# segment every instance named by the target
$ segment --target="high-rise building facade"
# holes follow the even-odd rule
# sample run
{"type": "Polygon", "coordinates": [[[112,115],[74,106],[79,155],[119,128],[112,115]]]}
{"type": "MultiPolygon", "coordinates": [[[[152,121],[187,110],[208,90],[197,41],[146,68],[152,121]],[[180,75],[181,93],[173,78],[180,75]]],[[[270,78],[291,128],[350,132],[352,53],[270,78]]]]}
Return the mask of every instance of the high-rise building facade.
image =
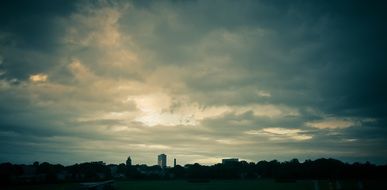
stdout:
{"type": "Polygon", "coordinates": [[[158,155],[158,164],[161,168],[165,169],[163,168],[166,168],[167,164],[167,155],[163,154],[159,154],[161,155],[158,155]]]}

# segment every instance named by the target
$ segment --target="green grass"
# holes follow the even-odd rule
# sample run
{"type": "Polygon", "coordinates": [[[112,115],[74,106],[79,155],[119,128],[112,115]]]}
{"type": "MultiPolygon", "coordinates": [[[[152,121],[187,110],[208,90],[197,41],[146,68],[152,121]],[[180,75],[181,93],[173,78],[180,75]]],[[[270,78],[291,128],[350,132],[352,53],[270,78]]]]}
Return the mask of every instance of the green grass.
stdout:
{"type": "MultiPolygon", "coordinates": [[[[214,180],[207,183],[191,183],[184,180],[178,181],[180,180],[172,181],[117,181],[114,186],[117,187],[117,190],[152,190],[157,189],[180,190],[254,190],[315,190],[314,180],[300,180],[296,182],[292,183],[280,183],[273,180],[214,180]]],[[[387,183],[381,180],[376,180],[374,181],[367,181],[363,182],[363,189],[373,189],[378,190],[387,189],[387,183]]],[[[342,190],[354,190],[358,189],[358,182],[355,180],[340,180],[339,182],[342,190]]],[[[325,180],[319,180],[318,183],[319,190],[332,190],[336,189],[336,183],[325,180]]]]}
{"type": "Polygon", "coordinates": [[[308,190],[313,189],[313,185],[312,181],[302,181],[294,183],[277,183],[271,180],[258,180],[260,181],[252,180],[245,180],[217,181],[211,181],[207,183],[191,183],[183,180],[181,181],[128,181],[116,182],[117,190],[128,190],[132,189],[145,190],[164,189],[173,190],[243,190],[255,190],[259,189],[282,190],[290,190],[294,189],[301,190],[308,190]]]}
{"type": "MultiPolygon", "coordinates": [[[[145,180],[143,181],[116,181],[114,185],[117,190],[152,190],[156,189],[179,190],[254,190],[314,190],[314,181],[310,180],[302,180],[292,183],[280,183],[273,180],[213,180],[207,183],[192,183],[185,180],[161,180],[149,181],[145,180]]],[[[6,188],[0,187],[1,190],[79,190],[79,183],[67,183],[65,184],[58,184],[13,186],[6,188]]],[[[387,183],[380,180],[376,180],[374,181],[366,181],[364,184],[364,189],[387,189],[387,183]]],[[[356,180],[345,180],[340,182],[342,190],[358,189],[356,180]]],[[[336,184],[325,180],[318,181],[319,186],[319,190],[328,190],[335,189],[336,184]]]]}
{"type": "Polygon", "coordinates": [[[74,183],[67,183],[63,184],[49,184],[31,185],[21,185],[9,187],[3,188],[0,187],[0,189],[9,190],[76,190],[79,185],[74,183]]]}

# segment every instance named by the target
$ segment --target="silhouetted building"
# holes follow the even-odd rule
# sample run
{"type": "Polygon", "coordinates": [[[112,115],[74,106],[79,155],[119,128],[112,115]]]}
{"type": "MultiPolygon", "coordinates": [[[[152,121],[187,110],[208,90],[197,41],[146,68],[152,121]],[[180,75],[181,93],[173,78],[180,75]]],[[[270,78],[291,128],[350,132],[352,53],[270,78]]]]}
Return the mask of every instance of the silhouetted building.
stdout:
{"type": "Polygon", "coordinates": [[[166,168],[167,164],[167,155],[163,154],[159,154],[161,155],[158,155],[158,164],[161,168],[165,169],[163,168],[166,168]]]}
{"type": "Polygon", "coordinates": [[[229,158],[227,159],[222,159],[222,164],[226,164],[239,162],[239,159],[237,158],[229,158]]]}
{"type": "Polygon", "coordinates": [[[89,163],[94,164],[101,165],[105,166],[107,164],[105,162],[101,161],[93,161],[89,163]]]}
{"type": "Polygon", "coordinates": [[[130,156],[129,156],[126,161],[126,165],[129,166],[133,165],[132,164],[132,161],[130,156]]]}
{"type": "Polygon", "coordinates": [[[176,158],[174,158],[174,167],[176,167],[176,158]]]}

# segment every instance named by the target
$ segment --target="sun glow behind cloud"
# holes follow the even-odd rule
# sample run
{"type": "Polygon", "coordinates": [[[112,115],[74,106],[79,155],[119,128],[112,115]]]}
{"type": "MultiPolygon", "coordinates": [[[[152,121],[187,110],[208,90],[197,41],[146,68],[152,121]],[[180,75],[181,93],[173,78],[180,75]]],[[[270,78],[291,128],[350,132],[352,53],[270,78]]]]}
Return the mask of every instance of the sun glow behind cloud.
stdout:
{"type": "Polygon", "coordinates": [[[36,82],[43,82],[47,81],[48,77],[46,74],[45,74],[39,73],[41,74],[36,74],[30,75],[29,79],[31,80],[29,81],[36,82]]]}
{"type": "Polygon", "coordinates": [[[297,116],[298,114],[297,110],[283,106],[269,105],[261,105],[237,106],[208,106],[200,105],[195,102],[190,102],[185,98],[171,97],[165,94],[159,93],[139,96],[132,98],[138,108],[141,112],[140,116],[135,120],[149,126],[163,125],[168,126],[194,126],[199,125],[202,120],[219,117],[226,114],[232,114],[241,115],[250,112],[259,117],[266,117],[273,118],[287,116],[297,116]]]}

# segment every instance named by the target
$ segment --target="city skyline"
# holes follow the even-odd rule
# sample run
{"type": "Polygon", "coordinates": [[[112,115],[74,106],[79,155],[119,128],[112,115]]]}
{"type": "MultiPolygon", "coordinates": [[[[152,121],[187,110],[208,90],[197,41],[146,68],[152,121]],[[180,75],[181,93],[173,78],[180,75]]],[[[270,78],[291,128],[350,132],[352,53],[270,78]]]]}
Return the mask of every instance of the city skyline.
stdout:
{"type": "Polygon", "coordinates": [[[215,164],[226,158],[237,158],[248,161],[306,159],[333,158],[348,162],[369,162],[387,165],[387,41],[386,12],[382,1],[328,1],[216,0],[212,1],[202,0],[183,1],[97,0],[74,1],[60,0],[2,0],[0,7],[0,162],[24,163],[43,162],[67,164],[103,160],[107,163],[122,163],[129,153],[133,165],[142,163],[153,165],[157,154],[172,155],[166,164],[171,167],[175,157],[181,166],[188,163],[215,164]]]}

